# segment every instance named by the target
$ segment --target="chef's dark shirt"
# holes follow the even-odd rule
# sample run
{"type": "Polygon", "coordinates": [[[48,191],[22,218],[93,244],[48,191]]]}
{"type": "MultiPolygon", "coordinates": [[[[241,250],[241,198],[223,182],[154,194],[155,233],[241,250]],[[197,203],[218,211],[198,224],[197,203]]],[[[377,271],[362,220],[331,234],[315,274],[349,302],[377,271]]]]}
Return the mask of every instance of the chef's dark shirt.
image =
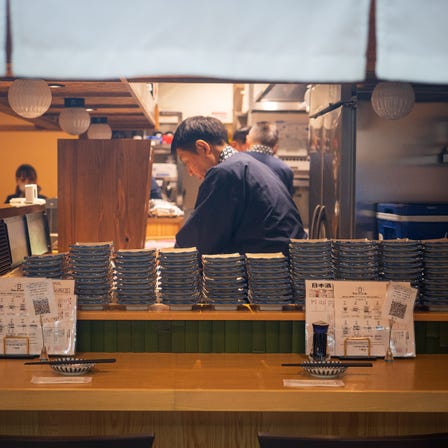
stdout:
{"type": "Polygon", "coordinates": [[[271,168],[280,178],[287,188],[292,196],[294,192],[293,185],[293,173],[290,167],[284,162],[280,159],[268,154],[260,152],[253,151],[249,151],[246,153],[250,155],[271,168]]]}
{"type": "Polygon", "coordinates": [[[162,194],[161,189],[154,178],[153,179],[152,177],[151,182],[150,199],[162,199],[162,194]]]}
{"type": "Polygon", "coordinates": [[[281,252],[288,254],[289,238],[306,238],[301,219],[297,208],[285,186],[271,169],[246,153],[236,153],[208,170],[199,190],[194,210],[176,236],[176,247],[196,247],[201,254],[265,252],[281,252]]]}

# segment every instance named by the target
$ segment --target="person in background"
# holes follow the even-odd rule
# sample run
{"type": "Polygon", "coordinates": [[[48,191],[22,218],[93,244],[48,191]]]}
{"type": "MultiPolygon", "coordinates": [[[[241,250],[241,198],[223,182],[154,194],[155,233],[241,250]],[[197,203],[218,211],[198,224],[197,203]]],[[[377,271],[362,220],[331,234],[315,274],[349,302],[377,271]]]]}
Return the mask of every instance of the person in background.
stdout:
{"type": "Polygon", "coordinates": [[[248,132],[250,131],[250,127],[243,127],[238,129],[234,132],[232,137],[231,146],[237,150],[238,151],[245,151],[248,149],[247,136],[248,132]]]}
{"type": "Polygon", "coordinates": [[[261,121],[252,126],[247,136],[247,140],[249,147],[248,154],[270,167],[278,176],[285,185],[291,195],[294,193],[293,180],[294,175],[292,169],[284,162],[275,156],[278,149],[279,133],[275,124],[267,121],[261,121]]]}
{"type": "Polygon", "coordinates": [[[171,149],[186,166],[190,174],[202,180],[193,212],[176,235],[176,247],[196,247],[201,254],[264,252],[282,252],[287,255],[291,237],[302,239],[307,237],[297,208],[285,186],[270,168],[244,152],[238,152],[228,144],[226,127],[217,119],[212,117],[195,116],[186,119],[179,125],[174,135],[171,149]]]}
{"type": "MultiPolygon", "coordinates": [[[[16,188],[15,193],[7,196],[5,203],[9,203],[11,199],[16,198],[25,198],[25,185],[30,184],[37,184],[37,173],[34,167],[28,164],[21,164],[17,169],[15,174],[16,180],[16,188]]],[[[37,185],[38,193],[38,197],[43,199],[47,199],[47,197],[40,194],[41,187],[37,185]]]]}
{"type": "Polygon", "coordinates": [[[150,199],[162,199],[162,194],[161,189],[154,178],[151,178],[151,184],[150,199]]]}

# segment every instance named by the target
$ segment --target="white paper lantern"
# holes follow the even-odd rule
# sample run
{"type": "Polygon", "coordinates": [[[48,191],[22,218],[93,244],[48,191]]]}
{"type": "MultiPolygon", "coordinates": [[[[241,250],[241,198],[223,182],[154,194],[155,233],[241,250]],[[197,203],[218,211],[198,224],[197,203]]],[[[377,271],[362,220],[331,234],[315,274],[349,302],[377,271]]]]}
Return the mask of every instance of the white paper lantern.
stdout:
{"type": "Polygon", "coordinates": [[[112,130],[110,126],[107,122],[107,117],[91,117],[91,124],[87,132],[88,138],[91,139],[99,139],[110,140],[112,137],[112,130]]]}
{"type": "Polygon", "coordinates": [[[48,85],[44,80],[34,79],[16,79],[11,85],[8,91],[8,102],[12,109],[19,115],[25,118],[36,118],[44,114],[50,107],[52,100],[51,90],[48,85]]]}
{"type": "Polygon", "coordinates": [[[374,110],[380,117],[388,119],[399,119],[404,117],[410,113],[415,103],[415,96],[413,88],[409,83],[391,82],[384,82],[377,84],[372,93],[371,103],[374,110]]]}
{"type": "Polygon", "coordinates": [[[64,98],[64,107],[59,116],[59,124],[62,130],[72,135],[79,135],[84,133],[90,126],[90,114],[85,110],[84,99],[80,98],[64,98]]]}

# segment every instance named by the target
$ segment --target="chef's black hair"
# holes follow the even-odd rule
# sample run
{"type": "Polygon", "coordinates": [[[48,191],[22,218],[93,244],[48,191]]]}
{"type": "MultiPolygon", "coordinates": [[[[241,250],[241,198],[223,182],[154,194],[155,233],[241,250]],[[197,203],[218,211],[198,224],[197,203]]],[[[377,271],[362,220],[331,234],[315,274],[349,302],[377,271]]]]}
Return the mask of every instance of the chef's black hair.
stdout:
{"type": "Polygon", "coordinates": [[[245,144],[246,142],[247,136],[251,128],[249,127],[243,127],[238,129],[233,133],[232,140],[235,141],[242,143],[240,144],[245,144]]]}
{"type": "Polygon", "coordinates": [[[203,140],[212,145],[221,145],[228,142],[228,136],[227,131],[223,123],[219,120],[213,117],[203,116],[194,116],[186,119],[180,123],[175,132],[171,146],[171,153],[175,154],[177,149],[195,152],[195,142],[198,140],[203,140]]]}

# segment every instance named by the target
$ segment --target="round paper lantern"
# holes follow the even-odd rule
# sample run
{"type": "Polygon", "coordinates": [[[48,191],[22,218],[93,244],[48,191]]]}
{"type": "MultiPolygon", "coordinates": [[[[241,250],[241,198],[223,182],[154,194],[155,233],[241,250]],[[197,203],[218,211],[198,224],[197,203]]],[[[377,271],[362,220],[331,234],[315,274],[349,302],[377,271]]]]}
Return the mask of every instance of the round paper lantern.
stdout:
{"type": "Polygon", "coordinates": [[[110,126],[107,122],[107,117],[91,117],[91,124],[87,132],[88,138],[91,139],[99,139],[110,140],[112,137],[112,130],[110,126]]]}
{"type": "Polygon", "coordinates": [[[410,113],[415,103],[415,96],[413,88],[409,83],[391,82],[384,82],[377,84],[372,93],[371,103],[374,110],[380,117],[388,119],[399,119],[404,117],[410,113]]]}
{"type": "Polygon", "coordinates": [[[80,98],[64,98],[64,107],[59,116],[59,124],[62,130],[72,135],[79,135],[87,131],[90,125],[90,114],[85,110],[84,99],[80,98]]]}
{"type": "Polygon", "coordinates": [[[16,79],[11,85],[8,91],[8,100],[11,107],[19,116],[26,118],[36,118],[44,114],[49,108],[51,104],[52,98],[51,90],[44,80],[34,79],[16,79]]]}

